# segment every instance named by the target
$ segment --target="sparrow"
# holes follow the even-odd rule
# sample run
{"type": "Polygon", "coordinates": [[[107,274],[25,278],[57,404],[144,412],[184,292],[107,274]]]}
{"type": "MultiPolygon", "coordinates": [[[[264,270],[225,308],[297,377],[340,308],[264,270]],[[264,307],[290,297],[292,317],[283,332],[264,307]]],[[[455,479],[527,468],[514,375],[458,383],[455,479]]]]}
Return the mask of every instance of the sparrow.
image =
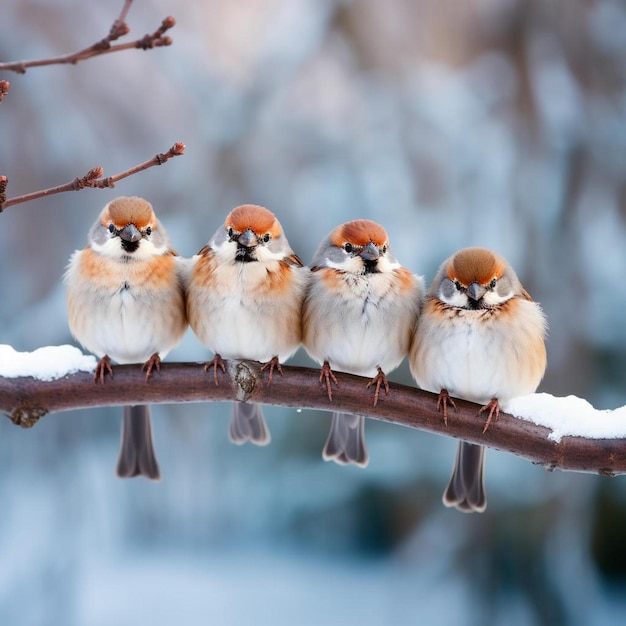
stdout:
{"type": "MultiPolygon", "coordinates": [[[[487,414],[483,432],[498,418],[501,404],[515,397],[535,392],[546,370],[545,338],[547,327],[546,319],[539,304],[533,301],[506,260],[488,249],[473,247],[458,251],[441,265],[431,285],[409,354],[410,370],[420,388],[439,394],[437,405],[447,424],[447,405],[455,406],[452,396],[483,405],[477,415],[487,414]]],[[[451,478],[443,496],[443,505],[465,512],[483,512],[487,503],[484,482],[485,448],[461,440],[458,445],[451,478]]]]}
{"type": "MultiPolygon", "coordinates": [[[[143,363],[147,381],[160,366],[161,360],[181,339],[187,327],[184,298],[183,263],[171,246],[167,233],[156,217],[150,203],[140,197],[118,197],[107,204],[89,231],[87,246],[71,256],[64,279],[67,287],[68,320],[71,333],[80,344],[100,359],[95,370],[94,380],[104,383],[107,374],[113,377],[111,359],[119,364],[143,363]]],[[[155,480],[161,478],[153,443],[149,406],[124,407],[117,475],[124,478],[142,475],[155,480]]]]}
{"type": "MultiPolygon", "coordinates": [[[[367,387],[374,387],[373,405],[377,403],[381,387],[388,393],[389,387],[386,375],[400,364],[407,354],[424,296],[424,280],[399,264],[390,249],[387,232],[380,224],[365,219],[358,219],[337,226],[321,243],[312,261],[310,283],[304,303],[303,318],[303,345],[311,358],[321,365],[320,381],[325,383],[328,399],[332,401],[332,383],[337,383],[333,370],[372,378],[367,387]]],[[[323,450],[323,458],[342,464],[355,464],[365,468],[369,459],[364,436],[364,416],[334,412],[328,437],[323,450]]]]}
{"type": "MultiPolygon", "coordinates": [[[[291,248],[278,220],[272,212],[261,206],[246,204],[233,209],[205,246],[192,258],[187,279],[187,314],[191,328],[198,338],[216,356],[204,366],[207,373],[213,366],[214,382],[218,384],[217,369],[226,370],[222,359],[253,360],[263,363],[262,370],[269,369],[269,383],[275,369],[282,374],[281,364],[299,349],[302,334],[301,311],[309,272],[291,248]]],[[[234,402],[228,436],[233,443],[242,444],[249,441],[257,445],[267,445],[270,441],[270,435],[259,404],[234,402]]]]}

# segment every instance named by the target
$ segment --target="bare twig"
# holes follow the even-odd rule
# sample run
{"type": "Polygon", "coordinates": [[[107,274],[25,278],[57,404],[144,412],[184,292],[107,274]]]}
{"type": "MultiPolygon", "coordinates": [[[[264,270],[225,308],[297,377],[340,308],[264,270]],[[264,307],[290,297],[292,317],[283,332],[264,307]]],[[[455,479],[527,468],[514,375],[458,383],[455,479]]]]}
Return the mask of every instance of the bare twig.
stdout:
{"type": "Polygon", "coordinates": [[[6,176],[0,176],[0,213],[6,200],[6,189],[8,182],[8,180],[6,176]]]}
{"type": "Polygon", "coordinates": [[[36,60],[0,63],[0,71],[12,71],[24,74],[28,68],[59,64],[75,64],[79,62],[96,56],[133,48],[145,50],[157,47],[171,45],[172,40],[169,36],[165,35],[166,31],[174,27],[176,22],[174,18],[169,16],[162,20],[160,27],[154,32],[134,41],[115,45],[111,45],[112,42],[128,34],[130,29],[125,20],[133,0],[125,0],[121,13],[113,23],[107,36],[94,44],[82,50],[61,56],[36,60]]]}
{"type": "Polygon", "coordinates": [[[114,22],[111,28],[108,38],[109,40],[113,40],[117,39],[120,35],[115,34],[119,31],[123,31],[126,17],[131,7],[133,0],[125,0],[124,5],[119,16],[114,22]]]}
{"type": "Polygon", "coordinates": [[[0,80],[0,101],[2,101],[4,97],[8,93],[10,86],[10,82],[6,80],[0,80]]]}
{"type": "Polygon", "coordinates": [[[86,188],[113,188],[118,181],[156,165],[161,165],[171,158],[184,154],[185,144],[177,142],[167,152],[157,154],[152,158],[121,173],[108,177],[103,177],[103,168],[99,166],[92,169],[83,176],[65,184],[15,197],[6,199],[6,188],[8,180],[5,176],[0,176],[0,212],[13,205],[30,201],[55,194],[70,191],[76,191],[86,188]]]}
{"type": "Polygon", "coordinates": [[[225,361],[226,370],[216,369],[219,385],[206,373],[202,364],[186,363],[163,363],[159,374],[147,382],[141,365],[114,366],[115,376],[104,384],[94,384],[92,373],[77,373],[52,382],[44,382],[29,378],[7,379],[0,377],[0,411],[5,412],[16,425],[31,427],[41,417],[50,412],[100,406],[187,402],[206,402],[238,400],[298,408],[342,411],[465,440],[512,453],[550,469],[559,469],[613,475],[626,473],[625,442],[617,439],[588,439],[580,437],[564,437],[558,444],[548,439],[549,429],[502,413],[497,421],[483,434],[484,420],[478,417],[479,405],[456,399],[457,410],[448,416],[448,426],[437,409],[437,395],[390,382],[390,396],[382,396],[374,408],[370,394],[366,392],[368,379],[337,372],[338,387],[333,391],[333,401],[329,401],[325,387],[319,384],[319,370],[283,365],[283,376],[271,385],[264,384],[260,363],[225,361]]]}

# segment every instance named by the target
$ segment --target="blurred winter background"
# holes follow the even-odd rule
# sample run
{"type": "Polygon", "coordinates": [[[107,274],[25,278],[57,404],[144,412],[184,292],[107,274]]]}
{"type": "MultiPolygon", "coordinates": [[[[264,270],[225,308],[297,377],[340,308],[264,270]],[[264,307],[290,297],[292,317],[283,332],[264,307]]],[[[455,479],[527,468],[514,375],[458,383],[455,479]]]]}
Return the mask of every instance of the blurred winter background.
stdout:
{"type": "MultiPolygon", "coordinates": [[[[0,341],[21,350],[70,342],[61,279],[69,253],[85,244],[87,231],[103,204],[117,195],[142,195],[153,203],[180,253],[189,257],[203,245],[232,207],[245,202],[263,204],[278,214],[295,250],[308,262],[321,238],[337,223],[362,216],[384,223],[398,259],[430,280],[439,263],[460,246],[485,245],[505,254],[550,319],[549,368],[541,390],[585,397],[600,409],[626,404],[626,5],[619,0],[386,0],[188,0],[137,0],[128,17],[134,38],[153,31],[168,13],[177,17],[173,47],[103,56],[78,65],[30,69],[25,75],[2,73],[12,89],[0,106],[0,173],[9,176],[9,196],[63,183],[97,165],[115,174],[181,141],[188,145],[184,156],[120,182],[115,190],[69,193],[10,208],[0,218],[0,341]]],[[[488,511],[470,517],[443,507],[439,499],[451,467],[455,440],[371,421],[366,425],[371,461],[366,471],[323,463],[320,454],[330,421],[327,414],[266,408],[273,441],[269,448],[231,446],[227,437],[228,405],[155,406],[156,443],[164,477],[160,484],[114,478],[119,432],[118,409],[53,414],[28,431],[0,420],[0,625],[249,624],[614,624],[626,610],[626,485],[624,479],[545,471],[511,455],[489,451],[487,467],[488,511]]],[[[0,61],[47,57],[80,49],[104,37],[123,2],[3,0],[0,18],[0,61]]],[[[169,360],[203,360],[207,354],[190,334],[169,360]]],[[[406,366],[391,377],[410,384],[406,366]]],[[[299,352],[295,363],[311,363],[299,352]]]]}

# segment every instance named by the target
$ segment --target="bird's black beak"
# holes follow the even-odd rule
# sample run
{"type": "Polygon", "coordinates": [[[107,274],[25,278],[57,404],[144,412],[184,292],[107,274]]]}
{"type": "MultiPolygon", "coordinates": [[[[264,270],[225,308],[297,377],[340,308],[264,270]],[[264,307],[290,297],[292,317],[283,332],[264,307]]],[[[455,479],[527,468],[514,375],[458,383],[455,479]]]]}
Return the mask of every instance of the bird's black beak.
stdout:
{"type": "Polygon", "coordinates": [[[134,243],[140,240],[142,236],[141,233],[133,223],[127,225],[119,231],[119,235],[123,241],[130,243],[134,243]]]}
{"type": "Polygon", "coordinates": [[[360,254],[362,259],[367,262],[374,262],[378,260],[380,256],[380,253],[377,247],[371,242],[364,246],[360,254]]]}
{"type": "Polygon", "coordinates": [[[476,302],[480,301],[486,292],[486,289],[477,282],[473,282],[467,287],[466,292],[469,298],[476,302]]]}
{"type": "Polygon", "coordinates": [[[258,244],[258,240],[254,231],[249,228],[247,230],[240,234],[236,241],[237,241],[237,250],[235,260],[241,262],[252,262],[257,261],[256,254],[256,248],[258,244]]]}
{"type": "Polygon", "coordinates": [[[254,246],[258,243],[256,234],[249,228],[238,237],[237,242],[240,246],[243,246],[247,248],[254,246]]]}
{"type": "Polygon", "coordinates": [[[380,253],[376,245],[371,242],[364,246],[360,253],[360,257],[362,258],[364,265],[364,269],[365,273],[378,273],[379,271],[377,264],[380,256],[380,253]]]}

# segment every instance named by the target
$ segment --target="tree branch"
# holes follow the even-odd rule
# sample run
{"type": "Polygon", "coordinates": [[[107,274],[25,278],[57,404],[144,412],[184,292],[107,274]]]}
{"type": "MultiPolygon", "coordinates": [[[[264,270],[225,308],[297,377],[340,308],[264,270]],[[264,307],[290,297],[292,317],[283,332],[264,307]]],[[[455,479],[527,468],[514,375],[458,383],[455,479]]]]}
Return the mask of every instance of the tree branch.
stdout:
{"type": "Polygon", "coordinates": [[[202,365],[195,363],[163,363],[160,371],[148,383],[140,366],[130,365],[114,367],[114,378],[106,380],[104,384],[94,383],[92,373],[77,373],[55,381],[45,382],[29,378],[0,378],[0,411],[6,413],[14,423],[23,427],[32,427],[39,418],[51,412],[112,405],[243,400],[281,406],[363,414],[369,417],[438,434],[462,439],[517,455],[548,468],[613,475],[626,473],[626,458],[623,441],[618,439],[588,439],[580,437],[564,437],[558,444],[548,439],[549,429],[502,413],[483,435],[484,419],[477,417],[479,405],[456,399],[458,410],[449,414],[447,427],[436,409],[436,395],[407,386],[391,383],[389,396],[381,395],[377,405],[373,407],[373,392],[366,389],[367,379],[337,372],[338,386],[334,391],[332,404],[328,399],[325,390],[319,382],[319,370],[289,366],[283,366],[283,377],[275,376],[271,386],[267,382],[267,375],[260,372],[260,364],[248,361],[226,361],[227,372],[217,371],[219,385],[213,383],[213,372],[206,373],[202,365]]]}
{"type": "Polygon", "coordinates": [[[77,191],[87,188],[113,188],[118,181],[156,165],[161,165],[171,158],[184,154],[185,144],[177,142],[167,152],[157,154],[152,158],[121,173],[108,177],[103,177],[103,168],[99,166],[92,169],[83,176],[65,184],[15,197],[6,200],[6,189],[8,181],[7,177],[0,175],[0,212],[13,205],[30,201],[55,194],[70,191],[77,191]]]}
{"type": "Polygon", "coordinates": [[[82,50],[61,56],[37,60],[0,63],[0,71],[12,71],[22,74],[26,72],[27,68],[44,66],[56,64],[76,64],[81,61],[100,55],[134,48],[145,50],[157,47],[171,45],[172,41],[170,37],[165,35],[166,31],[174,27],[176,22],[174,18],[170,16],[166,17],[156,31],[137,40],[123,44],[111,45],[112,42],[129,33],[130,29],[125,20],[133,0],[126,0],[120,14],[111,27],[109,33],[105,38],[82,50]]]}

